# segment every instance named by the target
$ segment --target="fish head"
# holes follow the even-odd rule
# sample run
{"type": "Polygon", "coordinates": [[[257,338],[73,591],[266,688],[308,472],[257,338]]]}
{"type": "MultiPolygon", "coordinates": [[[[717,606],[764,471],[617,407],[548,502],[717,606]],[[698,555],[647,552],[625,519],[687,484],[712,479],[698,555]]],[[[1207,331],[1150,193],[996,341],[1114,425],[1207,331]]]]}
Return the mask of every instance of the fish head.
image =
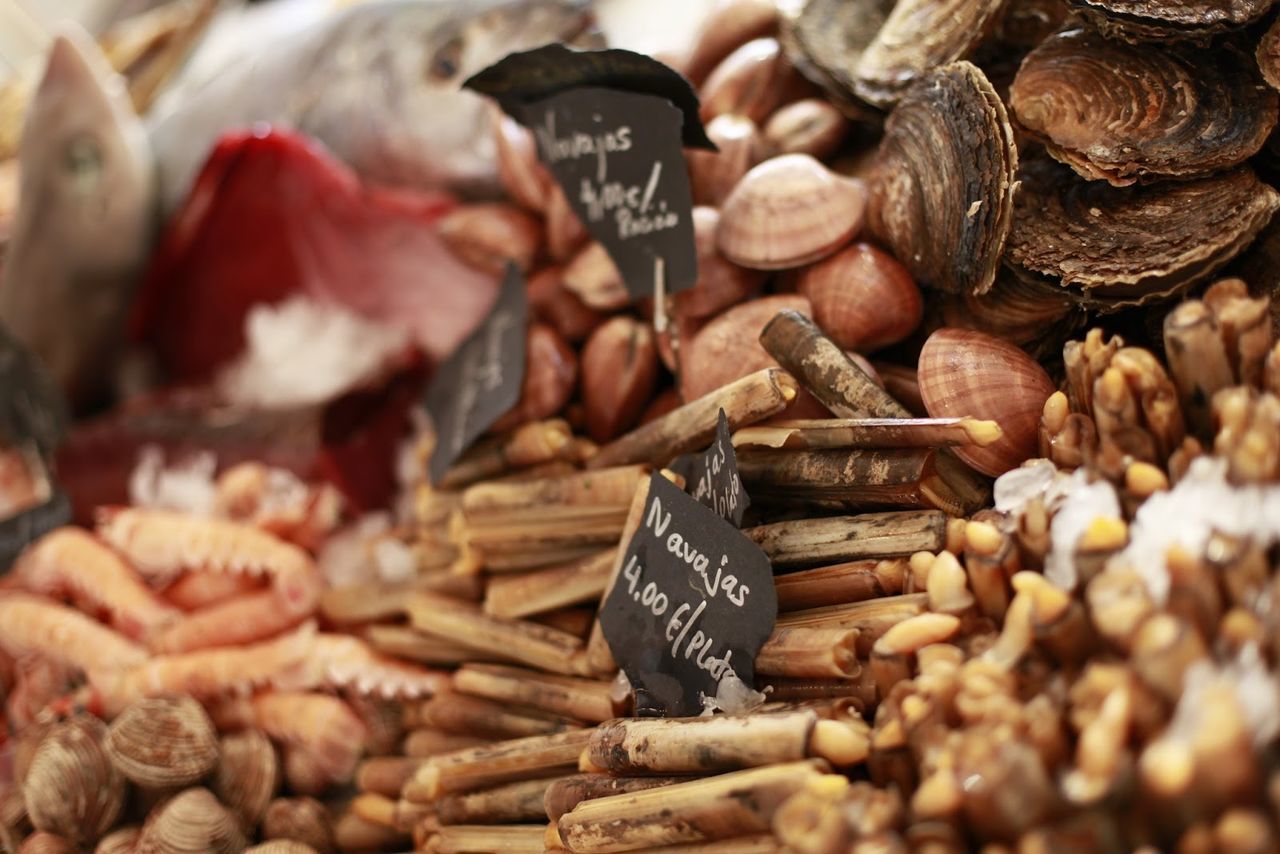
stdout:
{"type": "Polygon", "coordinates": [[[42,77],[25,118],[19,149],[20,196],[14,242],[38,231],[72,262],[79,258],[97,270],[111,271],[138,264],[146,244],[146,225],[154,200],[153,166],[143,126],[133,108],[124,79],[114,72],[93,40],[82,31],[67,29],[53,40],[42,77]]]}
{"type": "Polygon", "coordinates": [[[328,141],[361,138],[361,143],[335,145],[338,151],[360,148],[377,152],[378,169],[360,169],[366,177],[386,183],[444,188],[472,198],[499,195],[490,100],[461,86],[466,79],[508,55],[558,41],[585,46],[603,46],[588,3],[577,0],[421,0],[397,6],[381,23],[392,30],[380,34],[376,50],[352,51],[366,71],[361,84],[349,93],[363,100],[358,105],[331,90],[318,100],[318,115],[309,116],[306,126],[328,141]],[[353,122],[352,115],[374,116],[365,122],[353,122]]]}

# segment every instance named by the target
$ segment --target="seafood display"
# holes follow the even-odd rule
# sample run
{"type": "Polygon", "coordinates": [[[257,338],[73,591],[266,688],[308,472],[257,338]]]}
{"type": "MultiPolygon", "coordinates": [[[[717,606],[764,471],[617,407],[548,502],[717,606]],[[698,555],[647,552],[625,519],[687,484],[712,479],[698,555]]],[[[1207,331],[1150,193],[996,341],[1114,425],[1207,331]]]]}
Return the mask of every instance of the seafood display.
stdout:
{"type": "MultiPolygon", "coordinates": [[[[48,368],[80,416],[58,449],[0,407],[0,535],[22,538],[0,580],[0,851],[794,852],[1277,851],[1280,843],[1280,276],[1274,263],[1277,13],[1268,0],[1230,4],[1084,0],[715,1],[695,40],[660,57],[697,91],[673,111],[719,149],[686,150],[691,225],[697,284],[669,295],[658,255],[652,295],[637,299],[552,154],[588,155],[621,218],[645,190],[604,183],[630,137],[537,126],[460,86],[508,54],[552,42],[595,43],[586,3],[370,0],[304,21],[267,54],[255,39],[165,93],[146,73],[114,78],[88,38],[59,37],[31,99],[19,152],[23,191],[0,287],[0,322],[48,368]],[[3,526],[58,492],[75,504],[75,522],[37,533],[3,526]],[[758,633],[746,654],[712,633],[716,607],[758,633]],[[714,688],[696,691],[653,661],[687,661],[714,688]],[[479,395],[491,395],[493,414],[460,441],[479,395]],[[662,588],[654,553],[665,548],[680,589],[662,588]]],[[[563,73],[569,89],[601,73],[594,54],[559,47],[524,62],[586,60],[563,73]]],[[[618,50],[603,82],[640,95],[618,50]]],[[[643,164],[651,195],[666,160],[643,164]]]]}

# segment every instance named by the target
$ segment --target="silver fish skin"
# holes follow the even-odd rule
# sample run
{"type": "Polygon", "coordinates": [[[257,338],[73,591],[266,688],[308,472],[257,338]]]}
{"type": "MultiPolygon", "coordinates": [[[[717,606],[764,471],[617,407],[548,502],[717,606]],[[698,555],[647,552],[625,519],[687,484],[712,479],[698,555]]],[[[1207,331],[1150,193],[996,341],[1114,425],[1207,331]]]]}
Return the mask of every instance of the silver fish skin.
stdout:
{"type": "Polygon", "coordinates": [[[220,135],[264,123],[296,129],[318,140],[368,181],[395,186],[448,189],[470,198],[498,195],[495,153],[486,98],[460,88],[465,79],[509,53],[579,36],[590,24],[588,5],[580,0],[370,0],[327,18],[268,48],[227,60],[221,72],[175,98],[167,98],[149,118],[148,129],[159,167],[162,208],[167,215],[179,206],[220,135]]]}
{"type": "Polygon", "coordinates": [[[0,322],[42,361],[49,373],[73,402],[82,402],[104,392],[125,336],[125,316],[149,256],[156,220],[154,166],[144,127],[131,103],[124,79],[114,72],[94,41],[85,32],[67,29],[52,42],[43,76],[27,112],[19,145],[19,202],[0,280],[0,322]]]}

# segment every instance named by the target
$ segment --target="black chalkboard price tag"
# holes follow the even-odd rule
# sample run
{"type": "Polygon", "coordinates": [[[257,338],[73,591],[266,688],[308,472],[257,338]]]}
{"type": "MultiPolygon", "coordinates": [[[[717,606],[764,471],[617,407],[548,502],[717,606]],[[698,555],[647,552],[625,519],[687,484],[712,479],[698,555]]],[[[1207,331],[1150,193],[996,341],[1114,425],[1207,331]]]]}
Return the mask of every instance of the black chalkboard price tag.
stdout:
{"type": "Polygon", "coordinates": [[[429,462],[429,473],[433,483],[438,483],[457,458],[500,417],[518,402],[526,368],[527,304],[524,278],[514,265],[508,265],[499,296],[488,317],[438,369],[427,390],[425,404],[435,426],[436,444],[429,462]]]}
{"type": "Polygon", "coordinates": [[[52,529],[69,523],[72,515],[70,503],[51,473],[53,455],[65,434],[69,421],[68,406],[63,394],[35,356],[0,325],[0,452],[7,456],[6,465],[22,464],[25,475],[36,482],[37,503],[20,507],[14,512],[0,516],[0,574],[7,572],[18,553],[30,543],[52,529]]]}
{"type": "Polygon", "coordinates": [[[685,478],[687,492],[696,500],[710,508],[735,527],[740,528],[749,500],[739,476],[733,444],[725,411],[720,409],[716,434],[712,445],[701,453],[682,455],[670,465],[671,470],[685,478]]]}
{"type": "Polygon", "coordinates": [[[668,100],[652,95],[594,87],[582,87],[561,92],[524,107],[525,124],[534,131],[540,157],[564,190],[572,208],[595,238],[601,241],[619,269],[629,293],[636,299],[654,295],[656,276],[662,274],[664,291],[669,294],[692,288],[697,279],[697,260],[692,219],[692,196],[681,141],[682,112],[668,100]],[[662,261],[662,273],[656,272],[658,259],[662,261]]]}
{"type": "Polygon", "coordinates": [[[716,697],[720,683],[733,675],[751,687],[755,656],[775,626],[777,605],[770,562],[764,553],[732,525],[657,473],[652,476],[642,525],[626,548],[621,571],[600,611],[601,626],[613,654],[635,688],[638,705],[669,716],[700,715],[707,697],[716,697]]]}

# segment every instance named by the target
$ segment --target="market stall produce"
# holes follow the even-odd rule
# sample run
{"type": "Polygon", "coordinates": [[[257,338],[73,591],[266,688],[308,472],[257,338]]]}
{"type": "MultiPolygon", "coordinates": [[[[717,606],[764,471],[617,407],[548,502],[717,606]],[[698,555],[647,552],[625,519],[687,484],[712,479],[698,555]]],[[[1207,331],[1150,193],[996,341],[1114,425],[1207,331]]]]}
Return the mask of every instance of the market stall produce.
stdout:
{"type": "Polygon", "coordinates": [[[1276,13],[1269,4],[950,0],[946,3],[720,0],[693,41],[655,59],[600,47],[576,3],[488,2],[481,8],[370,0],[282,47],[267,91],[246,65],[211,89],[224,121],[193,99],[142,125],[85,40],[56,43],[21,143],[22,200],[0,290],[1,373],[0,520],[0,575],[0,851],[834,852],[1272,851],[1280,847],[1280,575],[1280,268],[1275,265],[1276,13]],[[116,255],[38,202],[121,198],[88,178],[51,173],[66,124],[50,100],[66,85],[96,106],[114,166],[197,143],[211,153],[174,155],[167,204],[146,176],[121,184],[160,226],[117,218],[116,255]],[[142,357],[152,369],[121,385],[119,366],[142,357]],[[68,234],[59,253],[36,224],[68,234]]]}

